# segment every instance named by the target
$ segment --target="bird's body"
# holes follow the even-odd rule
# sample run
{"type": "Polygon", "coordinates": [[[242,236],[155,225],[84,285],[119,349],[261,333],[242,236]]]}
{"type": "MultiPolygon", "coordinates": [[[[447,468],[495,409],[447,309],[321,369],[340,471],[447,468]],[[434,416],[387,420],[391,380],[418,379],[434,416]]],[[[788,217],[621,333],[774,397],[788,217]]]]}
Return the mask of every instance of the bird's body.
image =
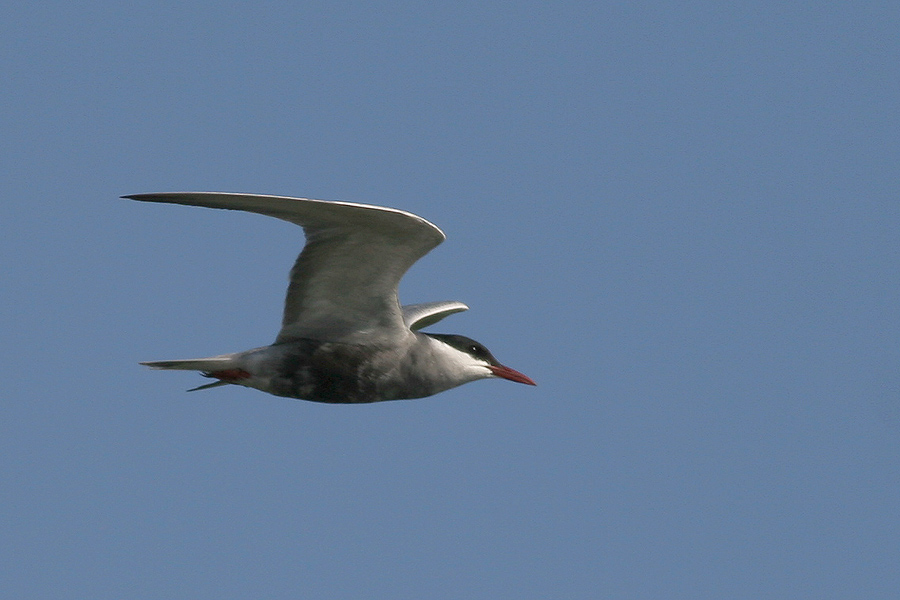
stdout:
{"type": "Polygon", "coordinates": [[[407,268],[445,238],[436,226],[410,213],[374,206],[284,197],[213,193],[169,193],[126,196],[138,200],[241,210],[274,216],[303,226],[308,241],[291,272],[281,331],[272,345],[237,353],[206,358],[141,363],[157,369],[195,370],[218,380],[195,390],[233,383],[281,396],[330,403],[356,403],[425,397],[480,378],[499,377],[534,385],[529,378],[499,363],[481,344],[463,336],[424,333],[418,330],[467,307],[460,302],[438,302],[400,307],[396,288],[407,268]]]}

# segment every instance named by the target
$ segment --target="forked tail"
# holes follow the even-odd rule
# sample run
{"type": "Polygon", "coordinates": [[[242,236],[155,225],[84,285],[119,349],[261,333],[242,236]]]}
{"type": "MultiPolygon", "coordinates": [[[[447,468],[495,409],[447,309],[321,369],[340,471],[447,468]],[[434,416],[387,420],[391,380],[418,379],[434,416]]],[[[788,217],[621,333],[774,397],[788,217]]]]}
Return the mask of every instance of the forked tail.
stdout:
{"type": "Polygon", "coordinates": [[[200,371],[204,376],[220,379],[218,381],[193,388],[186,391],[195,391],[213,388],[231,383],[228,379],[240,379],[249,375],[244,371],[234,368],[234,361],[232,355],[221,356],[198,359],[191,359],[141,362],[140,364],[154,369],[169,370],[181,370],[200,371]]]}

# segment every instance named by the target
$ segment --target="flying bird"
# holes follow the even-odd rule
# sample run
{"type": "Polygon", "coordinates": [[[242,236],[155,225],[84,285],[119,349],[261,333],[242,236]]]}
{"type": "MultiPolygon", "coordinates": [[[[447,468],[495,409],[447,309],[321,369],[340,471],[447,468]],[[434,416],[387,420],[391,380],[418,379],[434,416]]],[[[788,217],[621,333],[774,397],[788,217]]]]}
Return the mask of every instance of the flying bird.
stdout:
{"type": "Polygon", "coordinates": [[[412,264],[446,239],[444,233],[429,221],[403,210],[362,204],[275,196],[202,192],[123,195],[134,200],[246,211],[274,217],[302,226],[307,240],[291,271],[281,327],[273,345],[206,358],[145,362],[140,364],[156,369],[192,370],[217,380],[189,391],[231,384],[254,388],[274,395],[326,403],[361,403],[425,397],[483,378],[500,378],[535,386],[534,380],[498,362],[484,345],[462,335],[426,333],[420,330],[468,307],[461,302],[447,301],[400,306],[397,284],[412,264]]]}

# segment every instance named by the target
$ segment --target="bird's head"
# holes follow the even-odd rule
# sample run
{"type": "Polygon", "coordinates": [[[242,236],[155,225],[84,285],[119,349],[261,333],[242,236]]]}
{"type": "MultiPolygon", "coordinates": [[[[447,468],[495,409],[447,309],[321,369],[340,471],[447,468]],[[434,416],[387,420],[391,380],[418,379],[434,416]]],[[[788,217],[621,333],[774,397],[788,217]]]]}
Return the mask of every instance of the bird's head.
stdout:
{"type": "Polygon", "coordinates": [[[428,336],[442,343],[448,347],[443,354],[454,368],[466,374],[467,378],[471,380],[493,377],[503,378],[512,381],[529,385],[537,385],[531,378],[511,368],[501,364],[484,345],[466,336],[449,334],[435,334],[429,333],[428,336]]]}

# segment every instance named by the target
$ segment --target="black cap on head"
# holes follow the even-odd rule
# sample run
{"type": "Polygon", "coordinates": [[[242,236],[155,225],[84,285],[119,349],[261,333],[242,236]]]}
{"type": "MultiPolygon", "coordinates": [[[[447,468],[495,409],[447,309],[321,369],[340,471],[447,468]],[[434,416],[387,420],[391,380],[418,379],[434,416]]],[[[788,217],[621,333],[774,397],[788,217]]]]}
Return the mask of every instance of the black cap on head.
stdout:
{"type": "Polygon", "coordinates": [[[429,336],[443,342],[460,351],[487,362],[492,365],[498,365],[500,364],[487,348],[479,342],[465,336],[452,334],[436,334],[428,333],[429,336]]]}

